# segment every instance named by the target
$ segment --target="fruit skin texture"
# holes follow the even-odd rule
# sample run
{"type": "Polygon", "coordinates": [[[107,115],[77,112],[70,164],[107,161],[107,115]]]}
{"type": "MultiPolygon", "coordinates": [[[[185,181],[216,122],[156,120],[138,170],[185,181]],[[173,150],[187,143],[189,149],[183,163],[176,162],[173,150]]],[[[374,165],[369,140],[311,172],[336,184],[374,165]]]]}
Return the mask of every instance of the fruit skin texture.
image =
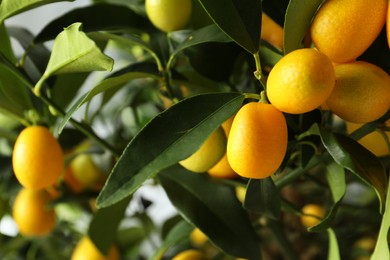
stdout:
{"type": "MultiPolygon", "coordinates": [[[[375,155],[379,157],[382,156],[390,155],[390,151],[385,139],[383,135],[377,130],[366,135],[357,141],[363,146],[370,151],[375,155]]],[[[347,132],[349,134],[353,132],[363,126],[363,124],[355,124],[350,122],[346,122],[347,132]]],[[[388,132],[384,132],[384,133],[390,141],[390,132],[386,131],[388,132]]],[[[386,120],[385,125],[390,128],[390,120],[386,120]]]]}
{"type": "MultiPolygon", "coordinates": [[[[231,167],[228,161],[227,157],[227,153],[225,152],[224,156],[220,159],[218,163],[214,165],[211,169],[208,170],[208,174],[213,177],[216,178],[233,178],[238,177],[238,176],[231,167]]],[[[229,135],[231,127],[234,117],[230,117],[229,119],[225,121],[222,125],[222,127],[227,138],[229,135]]]]}
{"type": "Polygon", "coordinates": [[[165,32],[171,32],[177,30],[183,29],[187,24],[189,22],[192,10],[192,4],[191,0],[146,0],[145,3],[146,14],[154,26],[161,30],[165,32]]]}
{"type": "Polygon", "coordinates": [[[49,187],[57,183],[60,176],[62,175],[64,163],[64,156],[61,148],[58,142],[46,127],[42,126],[31,126],[24,129],[19,135],[15,143],[12,158],[12,163],[14,172],[18,180],[24,187],[34,189],[40,189],[49,187]]]}
{"type": "Polygon", "coordinates": [[[358,61],[348,63],[335,65],[336,83],[332,93],[326,102],[332,112],[347,121],[355,123],[365,123],[373,121],[384,115],[390,109],[390,77],[386,72],[376,65],[362,61],[358,61]]]}
{"type": "Polygon", "coordinates": [[[277,171],[281,164],[285,155],[287,147],[287,125],[283,114],[272,105],[258,102],[253,102],[245,105],[238,111],[233,122],[228,139],[227,152],[229,163],[236,173],[243,177],[249,178],[260,179],[268,177],[277,171]]]}
{"type": "Polygon", "coordinates": [[[335,75],[333,66],[330,60],[323,54],[314,49],[304,48],[291,52],[278,61],[269,74],[267,81],[267,95],[271,104],[281,111],[286,113],[297,114],[308,112],[321,106],[326,100],[332,92],[335,82],[335,75]]]}
{"type": "Polygon", "coordinates": [[[174,260],[207,260],[206,256],[201,252],[197,250],[191,249],[183,251],[171,259],[174,260]]]}
{"type": "Polygon", "coordinates": [[[355,60],[359,56],[372,44],[379,34],[385,24],[388,0],[327,0],[320,8],[313,20],[311,27],[311,37],[317,49],[324,53],[334,62],[339,63],[343,63],[355,60]]]}
{"type": "Polygon", "coordinates": [[[315,204],[307,204],[302,208],[302,212],[305,214],[309,214],[307,215],[302,215],[301,218],[301,222],[304,227],[308,228],[313,226],[319,223],[324,216],[325,216],[325,212],[322,206],[315,204]],[[308,215],[312,215],[313,216],[308,216],[308,215]]]}
{"type": "Polygon", "coordinates": [[[107,256],[104,256],[96,247],[88,236],[83,236],[76,246],[72,254],[71,259],[72,260],[87,260],[85,259],[92,260],[119,260],[120,258],[118,249],[114,246],[113,246],[109,249],[108,254],[107,256]]]}
{"type": "Polygon", "coordinates": [[[178,163],[188,170],[199,173],[206,172],[216,164],[223,156],[226,150],[226,137],[222,127],[218,127],[206,140],[196,152],[189,157],[183,160],[178,163]]]}
{"type": "Polygon", "coordinates": [[[54,229],[56,221],[56,217],[54,209],[48,207],[48,203],[50,203],[51,199],[50,195],[44,190],[37,190],[22,188],[19,192],[15,199],[13,206],[13,217],[19,229],[19,231],[22,235],[27,236],[35,237],[40,236],[44,236],[48,234],[54,229]]]}

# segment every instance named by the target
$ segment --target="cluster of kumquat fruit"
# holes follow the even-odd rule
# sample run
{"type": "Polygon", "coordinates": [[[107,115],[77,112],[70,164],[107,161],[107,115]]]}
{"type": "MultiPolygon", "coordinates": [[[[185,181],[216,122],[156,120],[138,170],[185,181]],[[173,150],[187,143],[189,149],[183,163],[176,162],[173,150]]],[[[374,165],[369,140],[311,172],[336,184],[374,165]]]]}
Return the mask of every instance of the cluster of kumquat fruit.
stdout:
{"type": "MultiPolygon", "coordinates": [[[[20,234],[29,237],[39,237],[46,236],[53,231],[56,225],[57,216],[53,204],[58,197],[61,196],[58,187],[62,181],[73,194],[78,194],[86,190],[99,191],[104,183],[107,177],[102,171],[94,162],[91,155],[82,152],[90,146],[89,142],[82,144],[72,152],[74,155],[71,159],[69,165],[65,166],[65,156],[60,144],[47,127],[35,125],[27,127],[21,131],[15,142],[12,157],[13,170],[17,179],[22,187],[15,199],[13,206],[13,217],[18,227],[20,234]]],[[[105,257],[96,247],[87,236],[84,236],[76,246],[72,255],[72,259],[119,259],[119,252],[114,245],[105,257]]]]}
{"type": "Polygon", "coordinates": [[[64,162],[64,156],[60,145],[57,140],[45,126],[29,126],[20,133],[15,143],[12,158],[13,169],[16,177],[23,187],[19,192],[15,200],[13,207],[13,216],[21,234],[28,236],[44,236],[51,232],[55,226],[56,220],[56,215],[54,210],[50,205],[52,198],[47,189],[52,188],[59,180],[63,172],[64,162]]]}
{"type": "MultiPolygon", "coordinates": [[[[303,114],[316,109],[327,110],[343,120],[349,134],[366,124],[378,120],[390,110],[390,75],[378,65],[357,59],[374,43],[387,21],[387,36],[390,49],[390,8],[387,0],[363,1],[348,0],[344,1],[328,0],[320,8],[313,19],[309,32],[312,42],[310,47],[301,48],[286,54],[271,68],[267,76],[265,89],[259,102],[249,102],[242,106],[239,111],[212,134],[195,154],[180,163],[183,167],[195,172],[207,172],[210,176],[220,178],[234,178],[238,176],[254,179],[264,179],[276,173],[281,166],[287,151],[288,141],[288,128],[284,114],[303,114]]],[[[390,154],[390,132],[378,129],[357,141],[377,156],[385,156],[390,154]]],[[[283,50],[283,28],[274,22],[267,14],[263,13],[261,38],[280,50],[283,50]]],[[[300,220],[302,227],[309,228],[318,224],[325,216],[324,205],[308,203],[301,208],[300,220]]],[[[205,259],[205,252],[200,249],[208,239],[198,228],[190,236],[195,248],[181,253],[174,259],[205,259]]],[[[237,196],[242,203],[245,197],[245,188],[237,187],[237,196]]],[[[384,128],[390,126],[390,119],[383,123],[384,128]]]]}
{"type": "MultiPolygon", "coordinates": [[[[369,62],[357,60],[377,38],[388,18],[388,2],[384,0],[368,1],[330,1],[324,3],[317,12],[310,28],[310,35],[313,42],[312,47],[298,49],[287,54],[277,62],[268,75],[265,93],[267,98],[259,102],[252,102],[244,105],[233,118],[224,124],[227,146],[226,154],[222,156],[225,147],[221,131],[217,130],[194,155],[181,163],[187,169],[197,172],[208,170],[209,174],[223,177],[239,175],[248,178],[262,179],[270,176],[278,170],[285,156],[288,140],[287,125],[283,113],[294,114],[303,114],[319,108],[327,109],[346,121],[350,133],[363,124],[380,119],[390,109],[390,77],[382,68],[369,62]],[[223,164],[225,175],[219,174],[223,164]],[[207,148],[207,143],[215,149],[207,148]],[[219,164],[211,168],[219,160],[219,164]],[[366,9],[368,2],[371,7],[366,9]],[[209,154],[201,151],[206,149],[209,154]],[[201,164],[204,168],[197,169],[201,164]]],[[[263,28],[261,37],[279,49],[283,48],[283,29],[263,13],[263,28]]],[[[368,135],[359,141],[376,155],[380,156],[389,154],[389,148],[385,140],[378,131],[368,135]],[[370,145],[370,139],[379,139],[375,145],[370,145]]]]}
{"type": "MultiPolygon", "coordinates": [[[[390,74],[378,65],[360,58],[376,40],[382,31],[386,29],[388,44],[390,50],[390,5],[388,0],[325,0],[317,11],[301,47],[289,52],[284,52],[284,29],[263,10],[260,36],[281,58],[272,66],[257,66],[256,76],[259,82],[253,79],[261,89],[259,94],[245,93],[245,100],[236,113],[215,129],[192,155],[178,162],[183,168],[196,173],[206,173],[211,177],[231,184],[236,190],[236,197],[245,207],[247,179],[266,180],[283,171],[291,160],[288,156],[289,142],[294,137],[289,131],[288,116],[302,115],[317,110],[328,111],[330,115],[341,120],[348,135],[371,123],[375,123],[376,129],[358,140],[361,145],[378,157],[390,155],[390,120],[388,116],[390,109],[390,74]],[[239,184],[229,179],[240,179],[239,184]]],[[[62,184],[73,196],[86,192],[99,193],[107,180],[107,175],[96,162],[90,152],[90,142],[82,143],[70,151],[64,152],[59,141],[46,126],[32,125],[21,131],[15,142],[12,157],[13,172],[22,187],[13,204],[13,216],[21,235],[29,237],[43,237],[53,231],[58,220],[55,209],[56,200],[62,195],[59,188],[62,184]]],[[[154,27],[170,36],[173,32],[188,28],[193,10],[193,0],[145,0],[145,14],[154,27]]],[[[196,226],[189,238],[191,244],[188,249],[175,251],[174,260],[196,260],[219,259],[220,249],[196,226]]],[[[119,246],[113,245],[105,255],[98,249],[89,235],[84,234],[73,249],[71,260],[93,259],[120,260],[119,246]]],[[[300,209],[286,200],[284,205],[299,215],[299,228],[310,228],[320,223],[326,216],[327,208],[319,202],[306,201],[300,209]]],[[[356,246],[371,252],[375,242],[371,237],[356,242],[356,246]]],[[[165,96],[160,92],[164,109],[175,105],[176,100],[165,96]]],[[[252,222],[265,227],[262,222],[271,221],[271,218],[261,216],[252,222]]],[[[191,91],[182,86],[182,97],[188,97],[191,91]]],[[[164,90],[168,89],[168,76],[164,80],[164,90]]],[[[254,211],[253,219],[259,215],[254,211]]]]}

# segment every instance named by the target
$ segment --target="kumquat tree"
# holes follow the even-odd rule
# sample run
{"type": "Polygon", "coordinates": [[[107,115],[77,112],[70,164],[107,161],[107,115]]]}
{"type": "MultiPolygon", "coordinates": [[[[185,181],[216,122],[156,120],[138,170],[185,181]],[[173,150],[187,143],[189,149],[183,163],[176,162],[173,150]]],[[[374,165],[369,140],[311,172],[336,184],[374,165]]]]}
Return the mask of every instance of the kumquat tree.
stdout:
{"type": "Polygon", "coordinates": [[[389,177],[390,161],[390,4],[387,0],[69,0],[0,0],[0,259],[53,260],[144,260],[164,259],[185,260],[285,259],[290,260],[389,259],[390,197],[389,177]],[[13,22],[15,18],[30,17],[34,13],[46,18],[43,27],[32,31],[27,18],[25,26],[13,22]],[[55,6],[64,6],[64,13],[39,12],[55,6]]]}

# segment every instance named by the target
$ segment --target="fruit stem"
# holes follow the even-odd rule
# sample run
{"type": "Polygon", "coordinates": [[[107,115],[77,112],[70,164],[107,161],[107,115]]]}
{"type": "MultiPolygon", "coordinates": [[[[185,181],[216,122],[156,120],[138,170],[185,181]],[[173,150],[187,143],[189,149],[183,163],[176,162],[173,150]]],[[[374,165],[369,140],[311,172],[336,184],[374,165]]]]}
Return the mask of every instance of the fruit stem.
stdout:
{"type": "Polygon", "coordinates": [[[250,93],[244,93],[244,98],[247,99],[255,99],[260,100],[261,98],[262,97],[258,94],[250,93]]]}
{"type": "Polygon", "coordinates": [[[172,103],[177,103],[178,101],[175,97],[175,95],[172,87],[172,83],[171,74],[169,70],[170,69],[166,69],[162,71],[161,71],[163,78],[164,85],[167,91],[168,97],[174,102],[172,103]]]}
{"type": "Polygon", "coordinates": [[[255,78],[260,81],[260,82],[262,86],[264,91],[266,88],[266,84],[265,79],[262,72],[261,62],[260,59],[259,52],[255,52],[257,53],[253,54],[255,60],[256,70],[254,73],[255,78]]]}
{"type": "Polygon", "coordinates": [[[266,94],[264,90],[260,92],[260,96],[259,103],[269,104],[269,102],[268,102],[266,94]]]}

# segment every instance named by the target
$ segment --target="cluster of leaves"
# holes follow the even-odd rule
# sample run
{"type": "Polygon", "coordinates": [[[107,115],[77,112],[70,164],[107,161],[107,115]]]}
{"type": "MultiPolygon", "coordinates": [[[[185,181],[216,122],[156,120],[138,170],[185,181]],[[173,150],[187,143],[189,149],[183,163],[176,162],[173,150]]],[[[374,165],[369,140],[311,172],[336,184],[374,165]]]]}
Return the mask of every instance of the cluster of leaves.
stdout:
{"type": "MultiPolygon", "coordinates": [[[[285,54],[302,47],[311,19],[323,1],[273,0],[204,0],[194,1],[193,17],[188,29],[166,34],[155,29],[146,18],[143,1],[100,0],[82,8],[75,9],[51,21],[36,35],[21,27],[7,26],[7,18],[59,0],[2,0],[0,8],[0,112],[14,119],[18,123],[0,127],[4,150],[1,154],[1,187],[2,197],[11,201],[18,187],[12,175],[10,153],[13,142],[22,127],[37,122],[50,126],[59,137],[64,148],[72,147],[87,137],[117,159],[109,178],[97,198],[98,210],[90,214],[88,233],[99,249],[105,253],[113,242],[117,243],[126,259],[142,259],[146,257],[139,251],[141,242],[148,239],[157,228],[147,213],[147,206],[142,207],[142,211],[129,216],[126,210],[136,191],[151,179],[162,187],[179,214],[166,222],[162,231],[163,242],[154,249],[150,259],[171,255],[188,245],[188,236],[195,226],[200,228],[208,237],[219,253],[218,257],[240,257],[250,259],[262,259],[262,254],[295,259],[312,247],[317,260],[327,254],[330,260],[351,256],[350,246],[361,236],[376,234],[381,227],[375,254],[382,259],[388,259],[387,231],[390,226],[386,202],[388,158],[379,159],[355,141],[389,118],[388,114],[376,122],[370,123],[352,136],[347,136],[342,124],[337,124],[331,112],[318,110],[300,115],[286,115],[289,129],[289,149],[280,171],[272,178],[261,180],[215,180],[204,174],[194,174],[178,166],[177,162],[191,155],[211,133],[242,106],[262,90],[263,85],[252,73],[259,69],[266,78],[267,72],[285,54]],[[284,27],[284,53],[260,39],[262,10],[284,27]],[[327,210],[326,218],[308,232],[297,224],[301,206],[310,202],[322,203],[327,210]],[[243,206],[236,198],[235,190],[237,186],[248,187],[243,206]],[[23,50],[22,55],[16,57],[11,38],[17,41],[23,50]],[[130,219],[136,219],[140,225],[122,228],[121,224],[130,219]],[[364,191],[357,196],[349,196],[356,185],[364,191]],[[84,116],[77,113],[84,109],[84,116]],[[102,137],[96,129],[102,130],[102,137]],[[46,47],[52,42],[52,48],[46,47]]],[[[65,242],[77,238],[77,234],[69,236],[69,230],[76,231],[64,221],[53,234],[57,239],[48,243],[3,237],[7,246],[0,248],[0,255],[6,255],[18,248],[20,253],[49,258],[58,252],[47,249],[64,247],[65,242]]],[[[389,73],[390,69],[388,50],[383,32],[374,44],[361,58],[379,65],[389,73]]],[[[58,201],[58,205],[83,201],[72,194],[58,201]]]]}

